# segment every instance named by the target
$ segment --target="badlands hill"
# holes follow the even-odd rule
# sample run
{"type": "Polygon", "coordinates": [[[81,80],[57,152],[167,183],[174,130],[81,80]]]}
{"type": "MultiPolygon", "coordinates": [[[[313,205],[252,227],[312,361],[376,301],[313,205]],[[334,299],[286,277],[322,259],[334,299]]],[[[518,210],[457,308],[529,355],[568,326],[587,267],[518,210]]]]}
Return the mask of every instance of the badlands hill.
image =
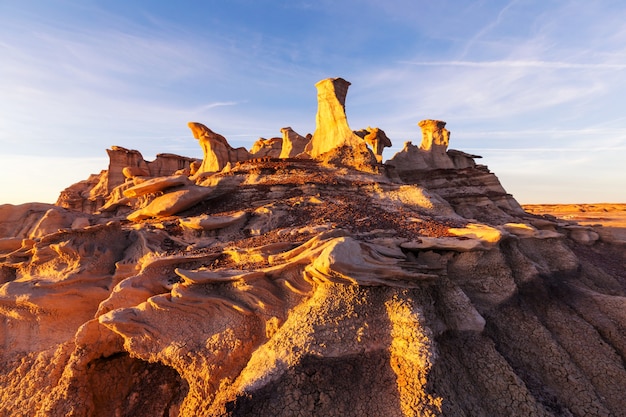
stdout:
{"type": "Polygon", "coordinates": [[[0,416],[626,416],[626,240],[609,229],[525,211],[486,167],[475,163],[476,156],[448,148],[449,134],[442,121],[423,120],[421,144],[406,143],[403,150],[383,164],[382,149],[392,143],[380,128],[353,131],[347,123],[344,106],[349,83],[341,78],[319,81],[316,132],[305,136],[283,127],[281,137],[258,140],[250,150],[231,147],[226,139],[198,122],[188,125],[205,153],[202,161],[170,154],[146,162],[138,151],[112,147],[108,169],[62,191],[57,204],[0,205],[0,416]]]}

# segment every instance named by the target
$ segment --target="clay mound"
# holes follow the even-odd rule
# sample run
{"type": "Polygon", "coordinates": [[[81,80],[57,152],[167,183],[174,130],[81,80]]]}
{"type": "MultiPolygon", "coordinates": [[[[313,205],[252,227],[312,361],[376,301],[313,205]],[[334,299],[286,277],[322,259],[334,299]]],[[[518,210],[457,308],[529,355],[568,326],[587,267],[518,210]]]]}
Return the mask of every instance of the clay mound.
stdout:
{"type": "MultiPolygon", "coordinates": [[[[294,416],[620,416],[626,408],[623,388],[626,384],[626,244],[591,226],[523,210],[487,168],[473,163],[474,155],[447,151],[449,135],[439,120],[421,123],[435,140],[431,149],[409,147],[391,163],[381,164],[362,138],[324,142],[325,153],[254,157],[234,150],[221,135],[200,129],[205,158],[198,174],[191,164],[168,174],[129,177],[106,192],[102,182],[89,181],[73,187],[76,209],[35,203],[21,206],[0,205],[0,416],[294,416]]],[[[290,150],[302,145],[303,137],[286,128],[290,150]]],[[[344,105],[345,94],[335,88],[331,101],[344,105]]],[[[277,139],[268,147],[278,155],[277,139]]],[[[99,179],[115,178],[104,170],[99,179]]]]}

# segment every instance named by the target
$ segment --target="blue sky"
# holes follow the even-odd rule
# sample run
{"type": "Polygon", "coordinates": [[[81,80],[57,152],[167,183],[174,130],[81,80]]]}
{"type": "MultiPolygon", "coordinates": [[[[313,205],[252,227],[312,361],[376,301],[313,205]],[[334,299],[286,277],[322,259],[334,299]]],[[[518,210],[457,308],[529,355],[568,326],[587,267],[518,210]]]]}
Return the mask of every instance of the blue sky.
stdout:
{"type": "Polygon", "coordinates": [[[510,193],[523,203],[626,201],[626,3],[617,0],[575,1],[524,1],[318,0],[312,1],[232,0],[226,1],[0,0],[0,203],[54,202],[62,189],[108,167],[105,149],[113,145],[140,150],[147,160],[164,151],[199,158],[202,152],[185,123],[197,120],[225,136],[233,146],[251,147],[257,138],[280,136],[280,127],[290,126],[303,136],[315,129],[316,95],[314,84],[325,77],[342,77],[352,82],[346,104],[348,120],[354,130],[374,125],[385,130],[395,146],[384,153],[387,160],[408,141],[420,142],[419,120],[430,118],[444,120],[451,133],[451,147],[480,155],[510,193]]]}

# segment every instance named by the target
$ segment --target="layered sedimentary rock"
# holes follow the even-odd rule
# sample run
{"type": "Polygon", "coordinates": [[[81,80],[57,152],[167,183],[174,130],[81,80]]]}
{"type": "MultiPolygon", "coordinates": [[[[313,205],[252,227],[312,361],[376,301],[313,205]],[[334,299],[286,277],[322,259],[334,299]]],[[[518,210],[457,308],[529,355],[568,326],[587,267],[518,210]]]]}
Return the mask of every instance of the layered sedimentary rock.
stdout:
{"type": "Polygon", "coordinates": [[[168,176],[180,171],[189,174],[192,165],[197,159],[166,153],[158,153],[154,161],[146,161],[138,150],[131,150],[118,146],[114,146],[106,150],[109,157],[109,165],[107,170],[103,170],[100,174],[91,176],[87,179],[71,186],[61,192],[56,204],[66,208],[91,213],[98,211],[106,202],[113,190],[122,185],[128,180],[136,177],[145,178],[168,176]]]}
{"type": "Polygon", "coordinates": [[[446,199],[461,216],[482,220],[497,219],[504,222],[513,220],[523,213],[523,209],[503,187],[496,176],[485,166],[476,164],[474,159],[482,157],[452,149],[448,150],[450,132],[444,128],[446,122],[428,119],[419,122],[422,132],[422,141],[419,147],[413,145],[410,141],[406,142],[403,149],[392,157],[387,163],[403,182],[421,184],[446,199]]]}
{"type": "MultiPolygon", "coordinates": [[[[92,215],[47,204],[0,207],[0,416],[294,416],[528,416],[620,416],[626,408],[623,392],[626,381],[626,320],[623,313],[626,299],[626,241],[594,232],[600,228],[524,212],[487,169],[465,161],[463,167],[403,169],[399,165],[368,171],[358,166],[328,164],[320,154],[319,160],[304,157],[229,159],[230,168],[195,176],[184,172],[153,178],[130,177],[105,196],[108,205],[92,215]]],[[[340,138],[325,154],[349,156],[351,147],[340,138]]],[[[441,142],[443,126],[435,124],[434,142],[441,142]]],[[[452,160],[474,156],[447,152],[452,160]]],[[[366,143],[357,136],[359,148],[366,143]]]]}

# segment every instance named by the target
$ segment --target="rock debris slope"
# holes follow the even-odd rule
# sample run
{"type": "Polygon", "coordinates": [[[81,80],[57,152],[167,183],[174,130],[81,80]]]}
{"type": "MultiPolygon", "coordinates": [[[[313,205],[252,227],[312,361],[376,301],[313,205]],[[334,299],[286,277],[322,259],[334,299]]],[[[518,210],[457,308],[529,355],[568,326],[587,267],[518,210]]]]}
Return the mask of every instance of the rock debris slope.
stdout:
{"type": "Polygon", "coordinates": [[[166,154],[149,163],[136,151],[113,147],[109,169],[63,191],[57,204],[0,205],[0,416],[624,416],[626,408],[626,304],[625,241],[567,221],[526,213],[486,167],[475,163],[476,156],[447,149],[450,136],[443,121],[423,120],[421,146],[409,143],[387,163],[380,163],[382,148],[391,143],[382,130],[370,127],[354,133],[348,126],[344,105],[349,82],[335,78],[317,83],[319,104],[315,134],[304,136],[283,127],[282,138],[260,139],[253,152],[232,148],[224,137],[197,123],[188,124],[205,152],[203,161],[166,154]]]}

